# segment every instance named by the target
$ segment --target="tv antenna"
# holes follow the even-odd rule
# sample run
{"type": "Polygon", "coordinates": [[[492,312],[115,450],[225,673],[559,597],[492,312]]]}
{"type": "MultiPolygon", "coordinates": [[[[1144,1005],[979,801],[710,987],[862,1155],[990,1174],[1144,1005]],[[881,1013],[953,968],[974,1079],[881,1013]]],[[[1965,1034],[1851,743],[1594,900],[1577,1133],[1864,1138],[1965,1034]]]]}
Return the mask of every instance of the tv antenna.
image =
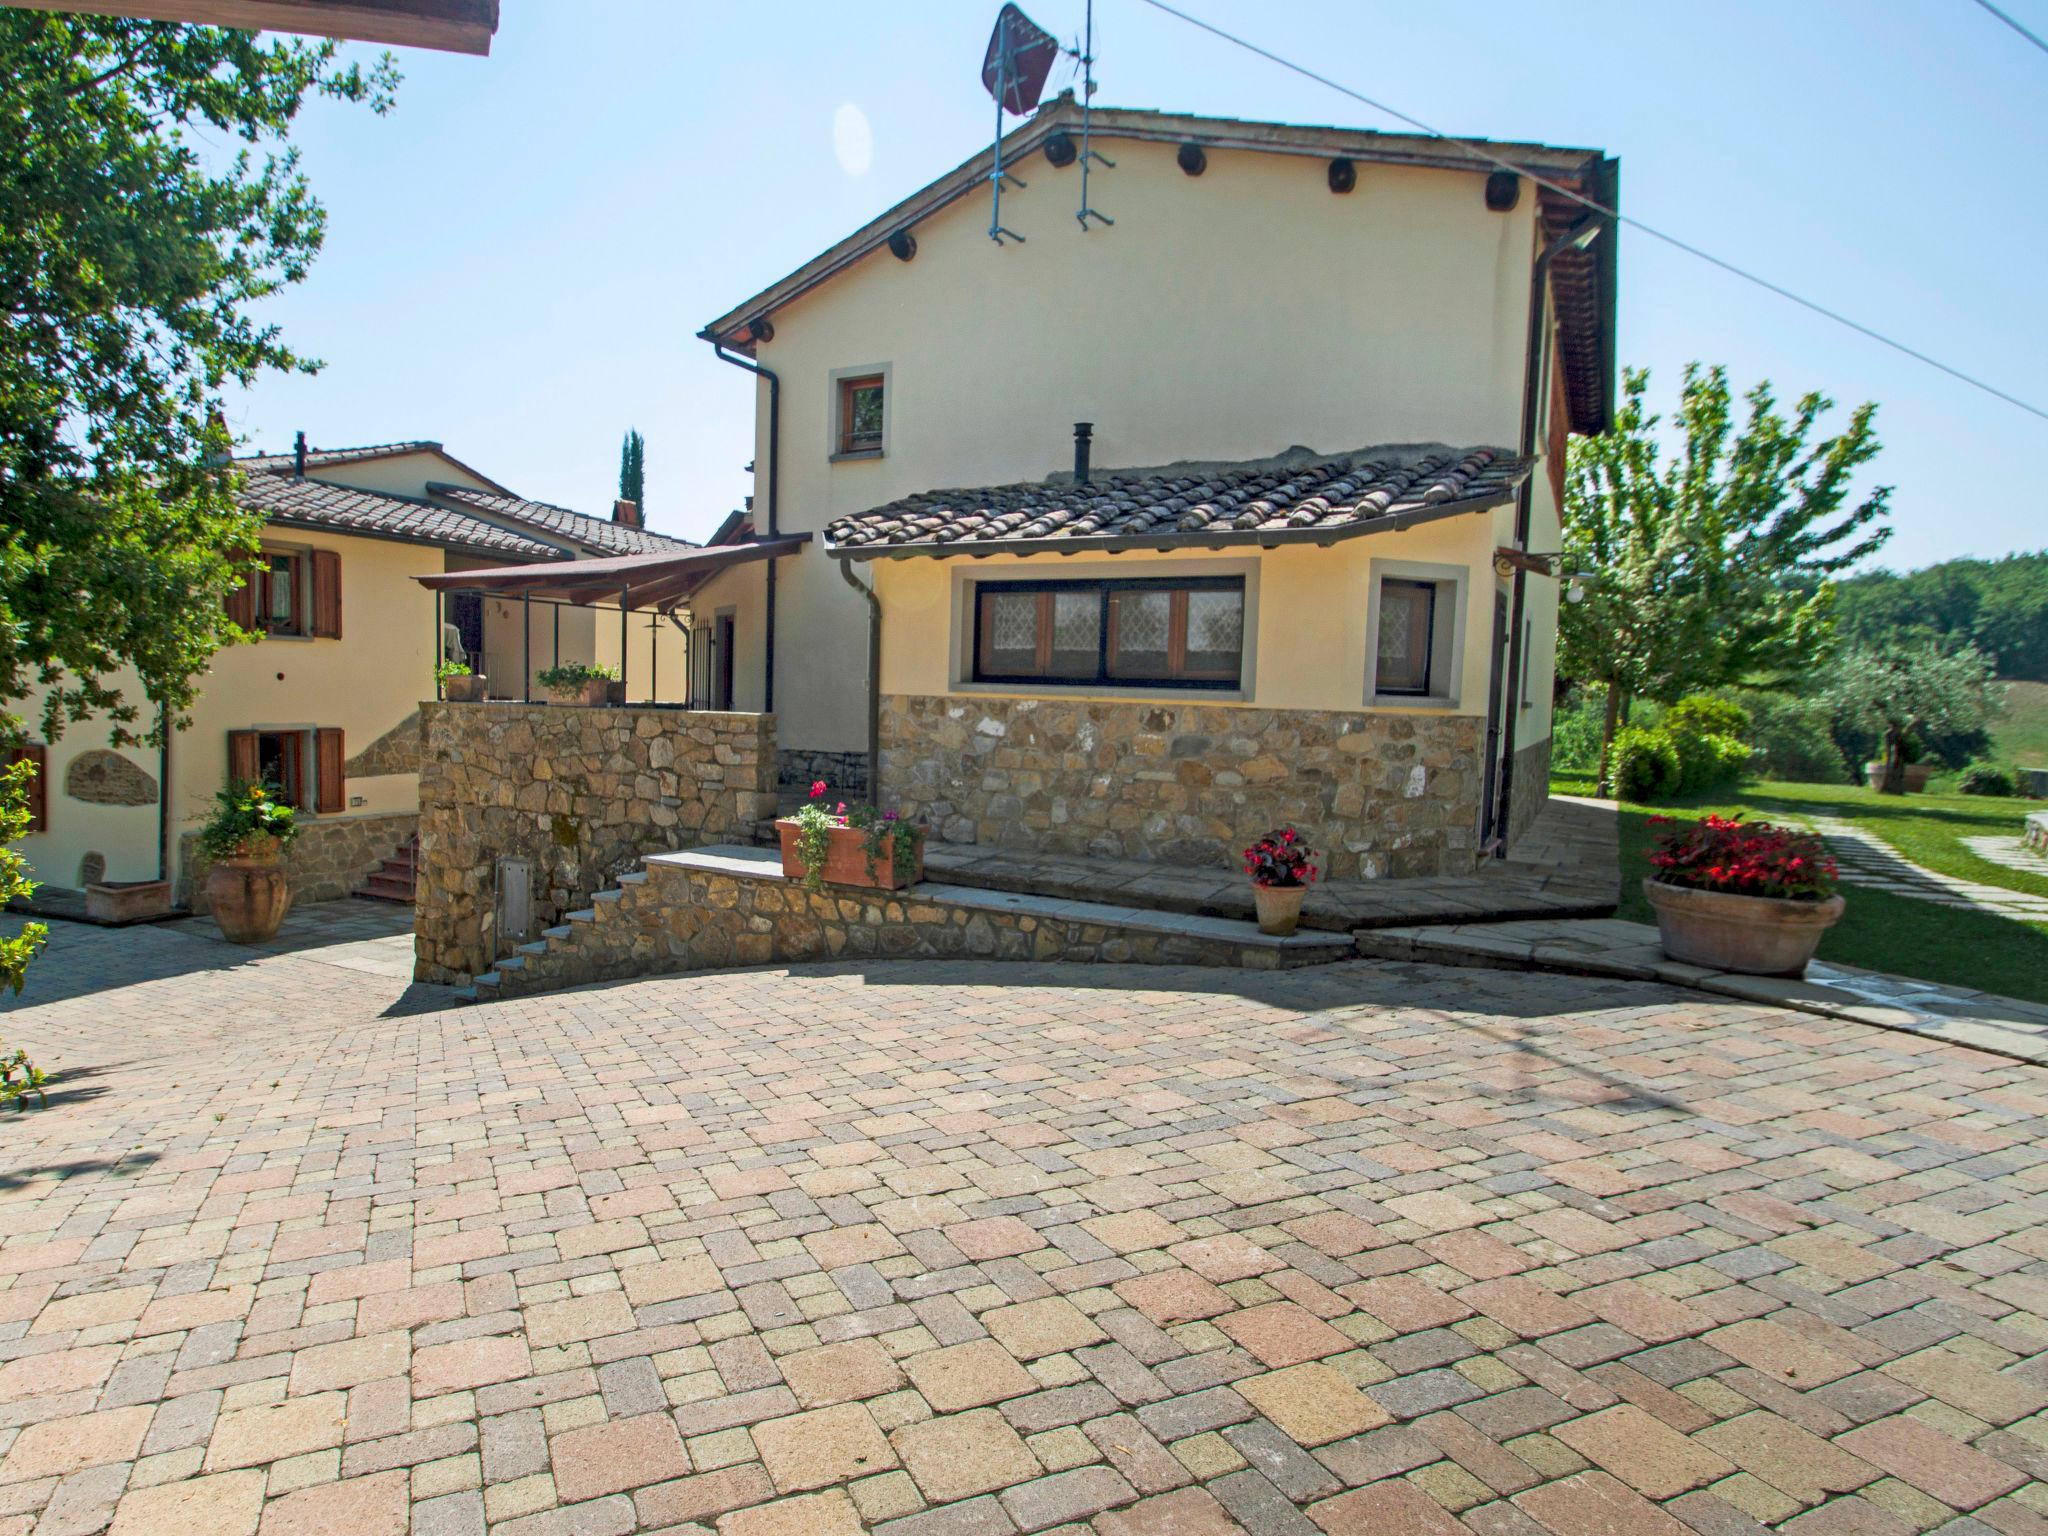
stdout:
{"type": "Polygon", "coordinates": [[[1024,117],[1035,110],[1051,67],[1063,51],[1054,37],[1035,24],[1014,4],[1006,1],[998,15],[985,56],[980,78],[996,102],[993,160],[989,177],[992,191],[990,238],[1000,247],[1006,240],[1024,244],[1024,237],[1004,227],[1001,221],[1001,195],[1006,181],[1022,190],[1027,184],[1004,168],[1002,146],[1004,112],[1024,117]]]}
{"type": "Polygon", "coordinates": [[[1076,217],[1083,232],[1087,232],[1091,218],[1111,227],[1115,221],[1092,207],[1089,200],[1089,178],[1092,161],[1099,161],[1108,168],[1115,168],[1115,163],[1091,147],[1091,115],[1092,97],[1097,87],[1091,70],[1095,61],[1093,35],[1093,0],[1087,0],[1083,41],[1077,56],[1080,69],[1081,100],[1082,108],[1081,139],[1078,158],[1081,170],[1080,204],[1076,217]]]}

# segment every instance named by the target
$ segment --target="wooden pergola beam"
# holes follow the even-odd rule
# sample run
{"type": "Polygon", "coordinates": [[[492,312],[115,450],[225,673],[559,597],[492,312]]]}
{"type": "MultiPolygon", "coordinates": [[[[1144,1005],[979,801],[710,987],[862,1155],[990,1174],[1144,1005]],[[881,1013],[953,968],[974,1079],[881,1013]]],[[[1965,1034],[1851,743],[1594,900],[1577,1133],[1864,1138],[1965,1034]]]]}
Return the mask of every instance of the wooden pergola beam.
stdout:
{"type": "Polygon", "coordinates": [[[125,0],[4,0],[18,8],[55,12],[75,12],[255,30],[277,31],[485,56],[498,26],[498,0],[125,0]]]}

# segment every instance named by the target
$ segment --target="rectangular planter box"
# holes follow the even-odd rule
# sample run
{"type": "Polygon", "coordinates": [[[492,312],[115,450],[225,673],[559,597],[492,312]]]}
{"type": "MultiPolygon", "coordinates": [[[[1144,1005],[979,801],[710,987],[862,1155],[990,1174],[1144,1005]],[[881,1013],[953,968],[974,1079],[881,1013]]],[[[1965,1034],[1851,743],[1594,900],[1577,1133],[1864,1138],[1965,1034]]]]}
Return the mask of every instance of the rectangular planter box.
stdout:
{"type": "Polygon", "coordinates": [[[548,687],[545,691],[549,701],[559,706],[576,707],[602,707],[608,702],[609,692],[613,684],[605,678],[593,678],[576,687],[567,689],[548,687]]]}
{"type": "MultiPolygon", "coordinates": [[[[884,840],[874,860],[874,874],[870,877],[864,834],[856,828],[832,828],[823,878],[828,884],[894,890],[921,881],[924,876],[923,846],[919,847],[914,871],[908,881],[898,881],[894,863],[894,833],[884,840]]],[[[797,850],[799,825],[792,819],[777,819],[776,826],[779,839],[783,874],[791,880],[802,880],[807,872],[797,850]]]]}
{"type": "Polygon", "coordinates": [[[87,916],[94,921],[120,923],[140,921],[160,916],[168,912],[171,905],[171,890],[168,882],[151,880],[100,883],[88,885],[85,891],[87,916]]]}

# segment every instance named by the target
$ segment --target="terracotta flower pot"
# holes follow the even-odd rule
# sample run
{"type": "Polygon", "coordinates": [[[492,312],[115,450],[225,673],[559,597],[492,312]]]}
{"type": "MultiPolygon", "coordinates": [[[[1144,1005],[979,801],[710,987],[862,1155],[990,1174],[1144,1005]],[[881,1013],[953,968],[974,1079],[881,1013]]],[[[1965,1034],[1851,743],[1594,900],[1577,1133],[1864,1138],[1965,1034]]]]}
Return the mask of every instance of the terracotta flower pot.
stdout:
{"type": "MultiPolygon", "coordinates": [[[[894,859],[895,833],[884,838],[874,859],[872,876],[863,831],[850,827],[835,827],[830,830],[827,854],[821,877],[827,884],[894,890],[921,881],[924,876],[924,850],[921,841],[909,879],[898,879],[894,859]]],[[[797,847],[801,828],[794,819],[783,818],[776,821],[783,875],[790,880],[803,880],[808,872],[797,847]]]]}
{"type": "Polygon", "coordinates": [[[1652,878],[1643,881],[1644,894],[1656,912],[1663,951],[1672,959],[1718,971],[1771,976],[1802,976],[1826,930],[1839,920],[1846,903],[1840,894],[1818,901],[1763,897],[1678,886],[1652,878]]]}
{"type": "MultiPolygon", "coordinates": [[[[1910,763],[1905,765],[1904,772],[1903,790],[1907,793],[1923,793],[1931,780],[1940,765],[1932,763],[1910,763]]],[[[1882,791],[1884,785],[1886,765],[1880,760],[1865,763],[1866,783],[1870,789],[1882,791]]]]}
{"type": "Polygon", "coordinates": [[[450,677],[442,681],[444,699],[453,702],[481,702],[485,699],[487,679],[483,676],[471,674],[450,677]]]}
{"type": "Polygon", "coordinates": [[[550,687],[546,690],[551,701],[558,705],[578,707],[590,707],[603,706],[607,700],[612,681],[596,676],[575,687],[565,688],[550,687]]]}
{"type": "Polygon", "coordinates": [[[1306,890],[1306,886],[1274,886],[1254,882],[1253,891],[1258,928],[1261,933],[1276,936],[1290,936],[1296,931],[1306,890]]]}
{"type": "Polygon", "coordinates": [[[265,839],[272,849],[268,858],[231,858],[214,863],[207,876],[206,889],[210,912],[225,938],[234,943],[260,943],[274,937],[292,902],[288,876],[276,857],[274,839],[265,839]]]}

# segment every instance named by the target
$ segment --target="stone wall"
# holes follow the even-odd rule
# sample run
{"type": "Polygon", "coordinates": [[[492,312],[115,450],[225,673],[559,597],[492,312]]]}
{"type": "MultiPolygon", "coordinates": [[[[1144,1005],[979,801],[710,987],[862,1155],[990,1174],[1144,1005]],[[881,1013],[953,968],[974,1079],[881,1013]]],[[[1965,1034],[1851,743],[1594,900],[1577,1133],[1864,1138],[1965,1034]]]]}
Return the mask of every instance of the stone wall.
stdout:
{"type": "Polygon", "coordinates": [[[420,795],[421,868],[416,913],[415,975],[426,982],[466,979],[488,968],[512,941],[497,933],[498,861],[518,857],[530,861],[531,934],[587,903],[647,854],[712,842],[750,840],[760,817],[774,814],[776,761],[773,716],[630,707],[589,708],[517,703],[423,704],[424,743],[420,795]]]}
{"type": "Polygon", "coordinates": [[[928,821],[941,841],[1237,868],[1242,847],[1270,828],[1292,823],[1325,853],[1326,878],[1399,877],[1470,873],[1475,865],[1481,774],[1481,722],[1475,718],[1402,712],[1305,712],[1198,703],[1120,703],[1049,699],[888,696],[882,718],[882,799],[928,821]]]}
{"type": "Polygon", "coordinates": [[[862,801],[869,799],[867,753],[784,748],[778,750],[778,785],[783,790],[807,794],[811,784],[820,780],[827,782],[833,800],[862,801]]]}
{"type": "Polygon", "coordinates": [[[1531,825],[1548,801],[1552,740],[1548,736],[1519,748],[1515,753],[1510,795],[1508,840],[1510,848],[1531,825]]]}
{"type": "MultiPolygon", "coordinates": [[[[334,900],[350,895],[415,832],[420,818],[410,812],[300,818],[299,834],[284,857],[295,904],[334,900]]],[[[179,839],[179,877],[175,899],[198,913],[209,910],[204,887],[210,863],[199,850],[197,833],[187,831],[179,839]]]]}
{"type": "Polygon", "coordinates": [[[1329,963],[1355,954],[1352,935],[1307,932],[1283,939],[1260,935],[1251,922],[1104,907],[1070,900],[1019,898],[1002,893],[927,883],[896,893],[831,885],[815,893],[781,875],[779,857],[766,850],[725,847],[657,855],[569,923],[552,928],[478,981],[479,998],[521,996],[562,987],[669,972],[839,959],[948,959],[1175,964],[1270,969],[1329,963]]]}

